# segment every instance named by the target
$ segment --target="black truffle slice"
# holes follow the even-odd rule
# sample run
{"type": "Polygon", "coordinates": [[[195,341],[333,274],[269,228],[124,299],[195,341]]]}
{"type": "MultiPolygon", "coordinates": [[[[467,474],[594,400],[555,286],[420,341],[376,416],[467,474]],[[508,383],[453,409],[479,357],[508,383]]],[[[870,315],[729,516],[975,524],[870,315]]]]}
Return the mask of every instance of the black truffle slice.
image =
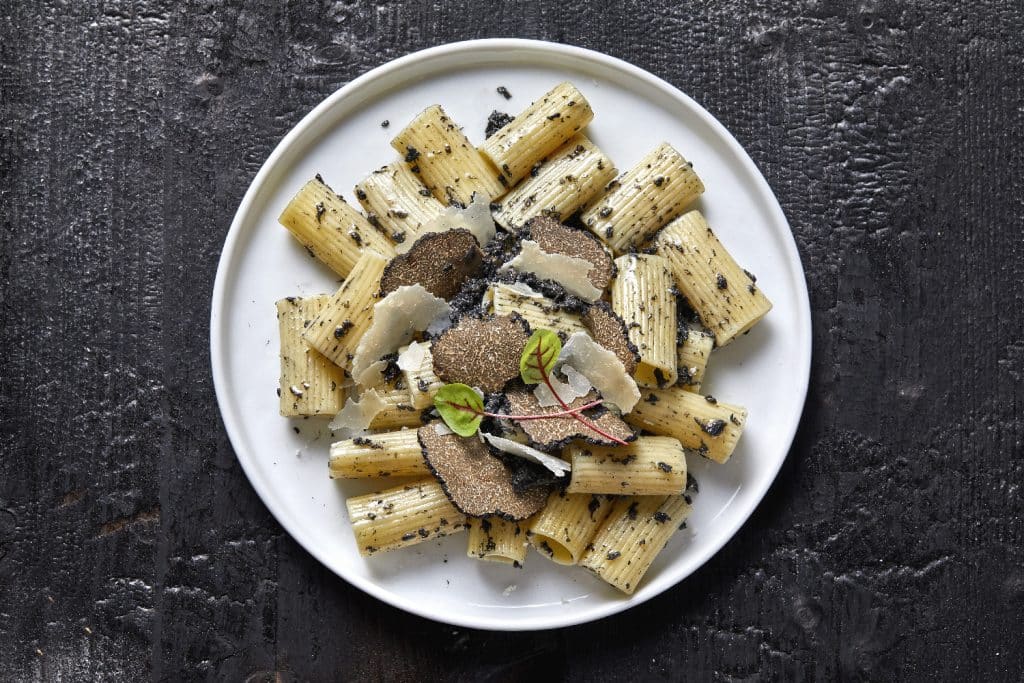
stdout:
{"type": "Polygon", "coordinates": [[[509,520],[522,520],[534,514],[544,507],[550,490],[546,487],[528,488],[517,492],[512,485],[513,472],[502,461],[490,453],[489,449],[476,437],[462,437],[452,433],[440,434],[435,427],[440,422],[434,422],[419,428],[417,434],[425,460],[453,504],[464,514],[475,517],[497,515],[509,520]]]}
{"type": "MultiPolygon", "coordinates": [[[[544,450],[561,447],[576,439],[584,440],[595,445],[616,445],[616,443],[593,431],[571,416],[547,419],[519,421],[519,425],[529,437],[532,446],[544,450]]],[[[596,425],[603,431],[628,442],[636,439],[637,433],[617,415],[602,407],[586,411],[583,416],[596,425]]],[[[565,410],[560,406],[541,407],[533,391],[533,387],[516,389],[505,394],[511,415],[556,413],[565,410]]],[[[568,404],[572,409],[597,400],[597,392],[591,391],[587,396],[578,398],[568,404]]]]}
{"type": "Polygon", "coordinates": [[[519,316],[492,316],[484,318],[463,317],[456,326],[447,330],[434,342],[431,350],[435,372],[439,378],[449,383],[459,382],[479,388],[487,393],[501,391],[507,381],[519,376],[519,367],[522,351],[529,338],[528,327],[519,316]]]}
{"type": "Polygon", "coordinates": [[[614,275],[614,264],[611,256],[597,237],[588,231],[570,228],[548,216],[537,216],[526,222],[522,230],[523,237],[538,243],[545,252],[556,253],[589,261],[593,266],[588,272],[588,277],[593,285],[603,291],[608,285],[614,275]]]}
{"type": "Polygon", "coordinates": [[[443,232],[429,233],[419,237],[407,253],[396,256],[386,267],[381,278],[381,295],[386,295],[404,285],[419,284],[436,296],[445,299],[451,298],[459,291],[466,279],[472,275],[480,268],[483,256],[475,237],[467,230],[459,228],[443,232]]]}
{"type": "Polygon", "coordinates": [[[599,301],[589,307],[581,317],[582,322],[596,342],[603,347],[613,352],[623,364],[628,375],[633,375],[639,362],[639,356],[638,349],[629,339],[625,321],[611,309],[610,305],[603,301],[599,301]]]}

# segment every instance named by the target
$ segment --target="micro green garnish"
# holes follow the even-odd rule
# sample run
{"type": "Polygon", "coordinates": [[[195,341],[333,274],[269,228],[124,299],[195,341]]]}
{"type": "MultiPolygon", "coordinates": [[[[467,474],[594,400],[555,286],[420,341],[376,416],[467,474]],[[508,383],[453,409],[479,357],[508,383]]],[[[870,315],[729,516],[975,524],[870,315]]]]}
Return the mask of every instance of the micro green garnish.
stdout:
{"type": "Polygon", "coordinates": [[[517,421],[550,419],[571,416],[599,435],[622,445],[629,445],[624,441],[604,431],[580,414],[584,411],[602,404],[603,400],[597,400],[575,408],[570,407],[558,394],[550,380],[550,375],[561,352],[561,342],[557,334],[549,330],[540,329],[535,331],[525,345],[520,361],[520,376],[527,385],[544,383],[564,410],[552,413],[520,415],[491,413],[484,410],[483,400],[479,393],[470,386],[460,383],[447,384],[441,387],[434,397],[434,404],[445,424],[458,435],[468,437],[476,433],[484,417],[489,417],[517,421]]]}

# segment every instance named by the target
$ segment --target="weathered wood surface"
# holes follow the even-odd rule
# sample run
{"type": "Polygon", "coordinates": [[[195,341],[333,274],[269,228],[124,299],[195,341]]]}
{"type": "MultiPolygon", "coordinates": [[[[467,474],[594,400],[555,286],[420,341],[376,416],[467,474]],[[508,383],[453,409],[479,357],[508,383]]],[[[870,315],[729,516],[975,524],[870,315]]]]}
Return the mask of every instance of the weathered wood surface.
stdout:
{"type": "Polygon", "coordinates": [[[333,679],[512,680],[543,674],[572,679],[810,680],[814,679],[1019,680],[1024,673],[1024,457],[1024,298],[1024,7],[1018,2],[806,2],[628,3],[590,10],[569,3],[293,2],[115,0],[6,2],[0,11],[0,680],[284,680],[333,679]],[[508,635],[456,629],[411,617],[369,598],[329,573],[282,533],[245,480],[217,418],[208,360],[208,302],[220,246],[241,195],[274,145],[313,105],[353,77],[395,56],[449,40],[510,34],[575,43],[627,59],[664,77],[699,100],[735,134],[763,170],[790,219],[807,269],[814,313],[815,358],[808,405],[796,443],[778,480],[750,523],[699,573],[653,602],[610,620],[558,632],[508,635]]]}

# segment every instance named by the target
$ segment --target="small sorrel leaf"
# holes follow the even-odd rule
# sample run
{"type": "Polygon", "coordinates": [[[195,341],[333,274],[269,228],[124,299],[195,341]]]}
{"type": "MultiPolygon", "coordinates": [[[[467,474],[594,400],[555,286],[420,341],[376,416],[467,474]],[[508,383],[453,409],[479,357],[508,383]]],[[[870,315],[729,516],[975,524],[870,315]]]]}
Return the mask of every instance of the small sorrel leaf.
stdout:
{"type": "Polygon", "coordinates": [[[522,380],[528,385],[542,383],[552,371],[561,351],[561,341],[555,332],[544,329],[534,331],[524,348],[520,362],[520,372],[522,380]]]}
{"type": "Polygon", "coordinates": [[[434,404],[445,424],[458,435],[466,437],[471,436],[476,433],[484,416],[483,400],[474,389],[465,384],[454,383],[445,385],[438,390],[434,397],[434,404]]]}

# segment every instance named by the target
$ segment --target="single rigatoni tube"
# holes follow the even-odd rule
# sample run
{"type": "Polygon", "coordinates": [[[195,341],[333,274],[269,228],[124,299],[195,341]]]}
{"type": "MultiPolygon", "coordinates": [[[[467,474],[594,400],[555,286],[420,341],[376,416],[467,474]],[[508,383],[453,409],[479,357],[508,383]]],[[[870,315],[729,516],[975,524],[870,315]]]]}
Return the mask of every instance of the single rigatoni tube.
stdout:
{"type": "Polygon", "coordinates": [[[634,426],[656,434],[675,438],[686,448],[692,449],[716,462],[723,463],[729,459],[742,433],[747,414],[746,408],[721,402],[678,387],[659,390],[644,390],[633,411],[623,417],[634,426]]]}
{"type": "Polygon", "coordinates": [[[686,335],[677,348],[677,385],[689,391],[699,392],[709,358],[714,346],[714,335],[699,328],[692,327],[686,331],[686,335]]]}
{"type": "Polygon", "coordinates": [[[330,446],[329,472],[331,479],[355,479],[396,476],[425,476],[431,474],[425,462],[415,428],[381,433],[336,442],[330,446]]]}
{"type": "Polygon", "coordinates": [[[465,529],[466,519],[450,502],[439,483],[431,477],[414,483],[396,487],[380,492],[349,498],[346,503],[352,527],[360,553],[364,556],[417,544],[431,538],[448,535],[465,529]]]}
{"type": "Polygon", "coordinates": [[[467,555],[473,558],[521,567],[525,560],[528,548],[526,528],[529,520],[517,521],[510,521],[494,516],[482,518],[468,518],[468,538],[467,555]]]}
{"type": "MultiPolygon", "coordinates": [[[[437,376],[434,369],[430,342],[421,342],[418,346],[423,347],[423,353],[418,358],[418,362],[410,367],[402,369],[403,378],[409,389],[411,404],[418,409],[433,407],[433,397],[444,384],[437,376]]],[[[405,347],[399,351],[401,357],[407,347],[405,347]]]]}
{"type": "Polygon", "coordinates": [[[572,494],[563,490],[552,492],[545,507],[533,520],[529,528],[530,542],[539,552],[558,564],[567,565],[576,564],[582,556],[587,546],[612,507],[612,497],[590,494],[572,494]]]}
{"type": "Polygon", "coordinates": [[[613,162],[585,136],[579,134],[569,140],[557,150],[532,173],[502,198],[494,212],[495,221],[507,229],[518,229],[532,217],[546,215],[562,220],[566,219],[601,190],[616,174],[613,162]]]}
{"type": "Polygon", "coordinates": [[[704,191],[703,183],[694,171],[691,164],[668,143],[662,143],[607,188],[605,193],[594,199],[581,213],[581,219],[586,227],[603,240],[617,253],[627,252],[631,247],[639,247],[659,229],[677,216],[704,191]]]}
{"type": "Polygon", "coordinates": [[[721,347],[747,331],[771,309],[772,304],[755,284],[755,278],[739,266],[714,234],[699,211],[690,211],[676,219],[661,231],[655,241],[657,253],[668,260],[678,288],[698,314],[704,324],[715,336],[716,345],[721,347]]]}
{"type": "Polygon", "coordinates": [[[395,429],[403,427],[418,427],[422,425],[422,410],[416,408],[412,403],[412,399],[408,387],[401,381],[375,388],[384,405],[383,409],[375,415],[370,424],[370,429],[395,429]]]}
{"type": "Polygon", "coordinates": [[[445,211],[445,206],[440,203],[403,161],[399,160],[375,171],[355,186],[355,195],[367,214],[385,228],[396,242],[414,241],[419,234],[419,228],[445,211]]]}
{"type": "Polygon", "coordinates": [[[340,367],[347,367],[360,338],[371,325],[374,305],[378,300],[380,277],[388,262],[388,258],[368,249],[361,256],[340,288],[323,307],[319,315],[307,327],[303,336],[307,343],[340,367]]]}
{"type": "Polygon", "coordinates": [[[489,287],[485,300],[489,312],[498,315],[507,315],[518,314],[534,329],[548,329],[570,335],[578,331],[586,332],[579,315],[558,309],[554,301],[540,294],[527,294],[513,287],[498,282],[489,287]]]}
{"type": "Polygon", "coordinates": [[[630,495],[665,495],[684,492],[687,478],[687,466],[684,449],[678,440],[670,437],[642,436],[625,446],[605,447],[583,444],[572,444],[565,450],[565,457],[571,460],[572,466],[571,480],[566,490],[570,493],[596,493],[630,495]]]}
{"type": "Polygon", "coordinates": [[[290,297],[277,301],[276,306],[280,340],[279,411],[285,417],[299,416],[334,415],[343,407],[345,398],[343,370],[307,344],[302,337],[306,328],[319,313],[329,300],[329,296],[322,295],[305,298],[290,297]]]}
{"type": "Polygon", "coordinates": [[[613,508],[591,543],[592,549],[588,550],[579,563],[592,571],[603,580],[627,594],[633,593],[656,557],[664,548],[671,537],[684,522],[690,511],[690,506],[683,495],[624,497],[616,499],[613,508]]]}
{"type": "Polygon", "coordinates": [[[413,173],[417,174],[438,200],[447,205],[453,204],[468,205],[474,193],[480,193],[490,202],[505,193],[505,184],[499,171],[473,146],[457,124],[451,120],[439,105],[433,105],[422,112],[390,142],[392,147],[397,150],[413,173]]]}
{"type": "Polygon", "coordinates": [[[666,260],[658,256],[641,254],[629,254],[615,259],[618,274],[612,286],[612,309],[625,321],[629,338],[639,351],[640,361],[634,374],[637,384],[648,387],[662,387],[675,383],[677,378],[676,321],[676,303],[672,293],[673,277],[666,260]]]}
{"type": "Polygon", "coordinates": [[[571,83],[563,82],[555,87],[520,113],[510,122],[481,144],[480,150],[504,176],[510,187],[530,173],[535,164],[542,161],[582,129],[592,120],[594,115],[589,103],[571,83]]]}
{"type": "Polygon", "coordinates": [[[361,213],[333,191],[319,176],[306,183],[284,209],[278,220],[313,255],[342,277],[348,276],[364,249],[368,248],[388,257],[395,255],[394,244],[385,234],[370,223],[361,213]]]}

